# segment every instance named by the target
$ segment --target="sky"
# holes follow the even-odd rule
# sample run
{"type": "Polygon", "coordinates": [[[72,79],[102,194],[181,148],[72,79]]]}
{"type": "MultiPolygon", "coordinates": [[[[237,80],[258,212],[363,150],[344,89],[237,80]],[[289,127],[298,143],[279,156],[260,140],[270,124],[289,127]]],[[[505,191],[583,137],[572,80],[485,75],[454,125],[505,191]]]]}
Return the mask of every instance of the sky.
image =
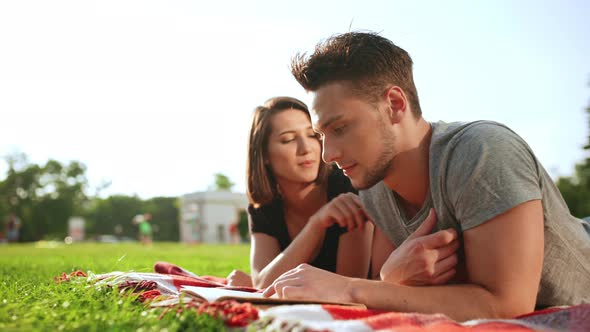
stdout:
{"type": "MultiPolygon", "coordinates": [[[[290,59],[299,52],[311,52],[317,42],[338,33],[361,30],[376,31],[410,53],[414,62],[414,74],[423,113],[426,121],[449,121],[494,120],[508,125],[525,139],[552,177],[573,175],[574,165],[588,156],[582,149],[587,141],[589,121],[584,110],[590,102],[590,1],[559,1],[343,1],[167,1],[129,0],[74,1],[0,1],[0,157],[24,152],[31,162],[42,164],[51,158],[65,163],[76,159],[86,165],[91,194],[104,183],[111,183],[99,195],[177,196],[210,188],[216,172],[226,174],[235,184],[234,191],[244,192],[247,139],[253,109],[272,96],[289,95],[311,104],[312,97],[297,84],[289,72],[290,59]]],[[[0,161],[0,180],[6,175],[7,165],[3,157],[0,161]]]]}

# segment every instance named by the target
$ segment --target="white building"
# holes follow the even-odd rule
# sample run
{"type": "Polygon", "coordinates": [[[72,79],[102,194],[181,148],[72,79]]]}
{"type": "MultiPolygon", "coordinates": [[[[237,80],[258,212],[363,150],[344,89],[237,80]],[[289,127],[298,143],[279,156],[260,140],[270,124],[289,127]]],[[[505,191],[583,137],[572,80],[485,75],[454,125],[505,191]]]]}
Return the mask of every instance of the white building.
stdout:
{"type": "Polygon", "coordinates": [[[206,191],[182,195],[180,199],[180,242],[189,243],[201,242],[206,243],[227,243],[231,242],[230,226],[239,222],[240,213],[245,213],[248,205],[248,200],[246,195],[242,193],[235,193],[227,191],[206,191]]]}

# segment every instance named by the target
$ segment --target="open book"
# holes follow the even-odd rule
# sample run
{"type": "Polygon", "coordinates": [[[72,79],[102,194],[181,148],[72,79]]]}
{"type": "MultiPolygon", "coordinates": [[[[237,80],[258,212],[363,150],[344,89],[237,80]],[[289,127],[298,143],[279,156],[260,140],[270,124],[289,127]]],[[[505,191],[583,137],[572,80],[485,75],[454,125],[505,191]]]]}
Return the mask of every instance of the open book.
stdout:
{"type": "Polygon", "coordinates": [[[319,300],[307,300],[285,299],[276,297],[276,294],[270,297],[264,297],[261,292],[256,292],[254,293],[227,289],[191,286],[181,286],[181,292],[188,295],[207,302],[213,302],[227,300],[234,300],[240,302],[247,302],[255,304],[273,305],[290,304],[330,304],[352,306],[366,308],[366,305],[355,303],[344,303],[319,300]]]}

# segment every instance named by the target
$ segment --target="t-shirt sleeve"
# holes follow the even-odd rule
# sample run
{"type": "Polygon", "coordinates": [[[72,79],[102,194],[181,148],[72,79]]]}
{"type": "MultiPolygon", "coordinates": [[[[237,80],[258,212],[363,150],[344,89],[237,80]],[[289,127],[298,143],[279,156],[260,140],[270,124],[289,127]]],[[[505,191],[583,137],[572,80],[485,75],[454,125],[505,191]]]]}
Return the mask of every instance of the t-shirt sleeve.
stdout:
{"type": "Polygon", "coordinates": [[[270,211],[270,206],[263,206],[259,208],[255,208],[251,205],[248,206],[249,224],[249,229],[251,234],[256,233],[264,233],[277,238],[276,231],[276,225],[272,221],[272,217],[270,211]]]}
{"type": "Polygon", "coordinates": [[[525,202],[542,198],[537,162],[531,150],[521,138],[509,129],[498,125],[490,124],[481,124],[468,129],[459,137],[451,151],[446,168],[446,190],[456,218],[460,222],[463,231],[475,227],[525,202]]]}

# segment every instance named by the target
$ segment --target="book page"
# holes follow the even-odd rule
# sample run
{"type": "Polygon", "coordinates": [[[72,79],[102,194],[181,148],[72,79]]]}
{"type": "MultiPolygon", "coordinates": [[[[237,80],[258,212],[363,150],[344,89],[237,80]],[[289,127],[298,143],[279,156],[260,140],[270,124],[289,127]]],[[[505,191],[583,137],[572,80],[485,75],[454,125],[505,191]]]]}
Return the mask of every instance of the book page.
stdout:
{"type": "Polygon", "coordinates": [[[303,300],[279,298],[276,294],[270,297],[264,297],[261,291],[256,293],[216,288],[212,288],[192,286],[181,286],[181,292],[208,302],[212,302],[226,300],[235,300],[239,302],[248,302],[258,304],[280,305],[281,304],[330,304],[352,306],[366,308],[366,305],[355,303],[344,303],[319,300],[303,300]]]}
{"type": "Polygon", "coordinates": [[[266,299],[261,292],[257,293],[248,292],[209,287],[186,286],[182,286],[181,291],[188,293],[191,295],[201,298],[209,302],[214,302],[221,298],[246,299],[266,299]]]}

